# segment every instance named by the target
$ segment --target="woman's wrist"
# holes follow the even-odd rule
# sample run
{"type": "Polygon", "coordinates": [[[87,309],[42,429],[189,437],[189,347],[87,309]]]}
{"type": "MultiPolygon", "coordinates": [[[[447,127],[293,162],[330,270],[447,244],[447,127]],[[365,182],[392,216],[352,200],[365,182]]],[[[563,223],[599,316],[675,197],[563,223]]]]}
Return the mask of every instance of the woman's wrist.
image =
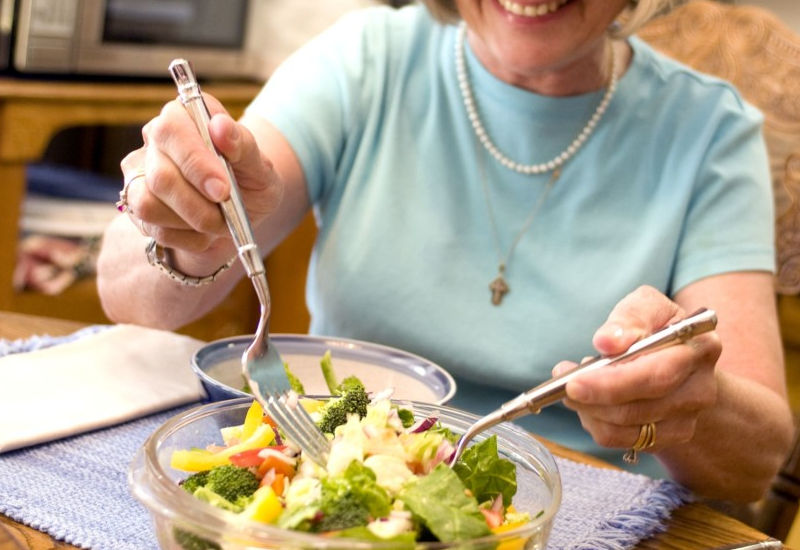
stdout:
{"type": "Polygon", "coordinates": [[[224,260],[219,260],[220,254],[213,254],[214,258],[193,256],[189,257],[185,254],[159,245],[154,239],[150,239],[145,249],[145,253],[149,264],[158,269],[166,276],[174,281],[186,286],[200,286],[212,283],[235,263],[237,257],[235,253],[224,260]]]}

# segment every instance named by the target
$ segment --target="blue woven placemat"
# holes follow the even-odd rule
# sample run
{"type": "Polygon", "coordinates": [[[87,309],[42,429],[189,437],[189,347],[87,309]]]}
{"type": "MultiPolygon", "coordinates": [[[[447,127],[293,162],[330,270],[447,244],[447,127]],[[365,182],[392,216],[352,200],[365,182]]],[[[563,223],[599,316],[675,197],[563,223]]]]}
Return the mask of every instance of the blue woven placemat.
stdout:
{"type": "MultiPolygon", "coordinates": [[[[136,452],[150,434],[168,418],[194,405],[187,405],[120,425],[0,455],[0,513],[75,546],[96,550],[156,550],[158,546],[147,511],[129,492],[127,482],[128,466],[136,452]]],[[[601,469],[557,457],[563,485],[563,501],[555,520],[548,549],[623,550],[633,547],[638,541],[664,529],[666,520],[675,508],[691,499],[690,493],[676,483],[666,480],[656,480],[622,471],[601,469]]],[[[24,342],[13,344],[0,340],[0,354],[28,351],[32,348],[24,342]]],[[[39,338],[25,342],[36,342],[36,348],[57,344],[70,338],[39,338]]]]}

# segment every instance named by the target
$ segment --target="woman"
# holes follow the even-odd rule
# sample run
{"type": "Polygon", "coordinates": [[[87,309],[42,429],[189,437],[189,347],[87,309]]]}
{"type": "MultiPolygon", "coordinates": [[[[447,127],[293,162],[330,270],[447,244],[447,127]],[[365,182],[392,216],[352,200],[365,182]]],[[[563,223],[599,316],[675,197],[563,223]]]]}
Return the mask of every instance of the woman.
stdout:
{"type": "MultiPolygon", "coordinates": [[[[275,247],[313,206],[320,228],[306,288],[313,332],[366,339],[413,351],[444,365],[459,381],[454,405],[484,413],[516,394],[573,365],[560,360],[621,352],[637,339],[704,306],[716,310],[719,320],[716,332],[606,371],[589,373],[569,383],[565,402],[521,421],[531,430],[567,445],[618,461],[623,448],[649,452],[638,467],[653,474],[661,470],[704,496],[748,501],[759,498],[788,450],[792,425],[786,394],[771,275],[774,259],[770,186],[759,115],[727,85],[665,59],[628,33],[662,7],[663,2],[612,0],[428,0],[427,7],[377,8],[351,14],[295,54],[275,73],[238,124],[211,98],[211,132],[216,146],[232,163],[263,254],[275,247]]],[[[175,329],[222,301],[243,273],[238,265],[225,269],[235,252],[215,203],[229,195],[223,172],[179,103],[171,102],[143,129],[144,145],[121,162],[126,181],[121,200],[129,215],[116,220],[107,232],[99,266],[99,289],[108,315],[115,320],[175,329]],[[158,246],[161,270],[151,267],[142,251],[151,237],[158,246]],[[214,281],[200,286],[175,283],[175,273],[204,278],[214,281]]]]}

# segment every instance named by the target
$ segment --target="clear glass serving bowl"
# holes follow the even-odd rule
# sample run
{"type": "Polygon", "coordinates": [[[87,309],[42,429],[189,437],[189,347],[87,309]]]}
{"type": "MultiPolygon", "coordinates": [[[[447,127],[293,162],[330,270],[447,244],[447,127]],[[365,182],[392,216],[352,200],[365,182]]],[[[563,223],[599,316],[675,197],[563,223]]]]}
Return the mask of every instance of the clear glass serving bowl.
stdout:
{"type": "MultiPolygon", "coordinates": [[[[252,398],[240,398],[200,406],[173,417],[154,432],[140,449],[130,467],[128,481],[134,496],[147,507],[152,517],[160,547],[165,550],[216,549],[233,550],[256,549],[335,549],[372,550],[398,548],[397,544],[365,542],[286,530],[277,527],[238,518],[235,514],[216,508],[192,496],[179,487],[178,482],[188,475],[169,466],[172,451],[221,443],[220,428],[242,423],[252,398]]],[[[498,437],[498,448],[502,456],[516,463],[518,488],[513,504],[518,511],[528,512],[533,520],[522,527],[503,533],[477,539],[447,543],[420,542],[414,547],[421,550],[456,549],[540,550],[545,548],[553,520],[561,501],[561,480],[554,458],[547,448],[519,427],[507,423],[494,427],[475,438],[479,441],[493,434],[498,437]]],[[[478,416],[445,406],[413,402],[401,402],[405,407],[410,405],[418,419],[434,416],[457,433],[463,432],[478,416]]]]}

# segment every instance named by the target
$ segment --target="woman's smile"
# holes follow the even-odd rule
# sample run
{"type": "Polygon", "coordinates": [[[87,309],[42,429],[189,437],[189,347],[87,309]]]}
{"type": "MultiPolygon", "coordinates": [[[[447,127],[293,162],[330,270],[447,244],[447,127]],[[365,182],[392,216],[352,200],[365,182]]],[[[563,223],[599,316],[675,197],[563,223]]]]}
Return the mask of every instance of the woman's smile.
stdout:
{"type": "Polygon", "coordinates": [[[543,3],[527,4],[518,3],[511,0],[498,0],[499,5],[507,11],[515,15],[531,18],[535,18],[554,13],[570,0],[555,0],[543,3]]]}
{"type": "MultiPolygon", "coordinates": [[[[548,95],[558,96],[579,94],[601,88],[608,80],[608,48],[607,31],[628,0],[456,0],[461,15],[469,28],[468,38],[470,47],[483,65],[497,77],[513,85],[548,95]]],[[[621,67],[627,66],[628,52],[620,48],[618,59],[621,67]]]]}

